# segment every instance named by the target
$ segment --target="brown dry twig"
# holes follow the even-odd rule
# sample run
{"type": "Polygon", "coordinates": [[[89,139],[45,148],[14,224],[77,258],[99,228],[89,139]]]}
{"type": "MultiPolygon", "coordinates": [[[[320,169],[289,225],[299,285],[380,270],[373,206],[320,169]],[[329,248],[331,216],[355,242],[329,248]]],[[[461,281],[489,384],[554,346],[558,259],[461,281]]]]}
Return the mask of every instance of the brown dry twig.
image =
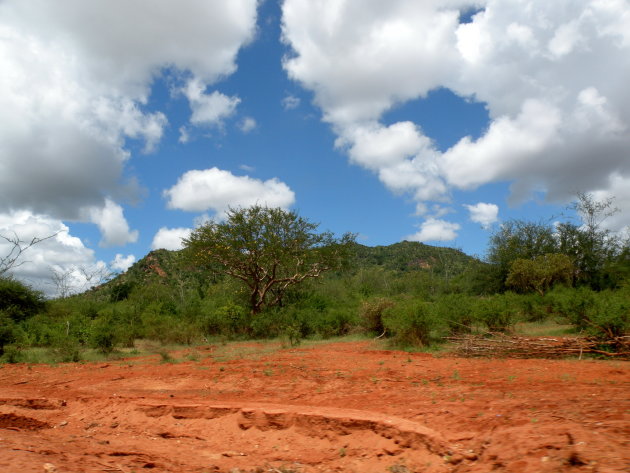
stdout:
{"type": "Polygon", "coordinates": [[[591,337],[554,338],[548,337],[526,337],[510,336],[503,334],[493,334],[491,339],[485,336],[474,335],[447,337],[447,340],[456,343],[455,351],[458,355],[468,357],[482,357],[486,356],[520,358],[560,358],[576,356],[580,357],[584,354],[594,354],[619,359],[630,359],[630,336],[615,337],[604,341],[591,337]]]}

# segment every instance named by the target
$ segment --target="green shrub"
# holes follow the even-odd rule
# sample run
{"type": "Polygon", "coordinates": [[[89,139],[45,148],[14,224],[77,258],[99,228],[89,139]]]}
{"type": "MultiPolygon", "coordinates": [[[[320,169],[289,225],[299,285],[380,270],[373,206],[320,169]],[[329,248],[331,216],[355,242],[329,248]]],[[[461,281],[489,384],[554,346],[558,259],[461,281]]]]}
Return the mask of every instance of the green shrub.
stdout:
{"type": "Polygon", "coordinates": [[[117,328],[113,317],[102,316],[94,321],[91,330],[90,345],[95,348],[104,353],[111,353],[114,349],[117,342],[117,328]]]}
{"type": "Polygon", "coordinates": [[[58,327],[57,331],[52,332],[52,336],[50,342],[48,350],[49,355],[54,362],[77,362],[81,360],[81,345],[74,337],[67,335],[58,327]]]}
{"type": "Polygon", "coordinates": [[[20,347],[14,346],[9,346],[5,348],[3,356],[0,357],[1,361],[8,363],[19,363],[24,361],[23,351],[20,347]]]}
{"type": "Polygon", "coordinates": [[[357,323],[356,318],[351,310],[342,307],[336,308],[332,307],[326,311],[313,313],[313,317],[308,321],[311,333],[319,335],[323,338],[327,338],[335,336],[340,336],[348,334],[357,323]]]}
{"type": "Polygon", "coordinates": [[[389,299],[383,298],[375,298],[363,302],[360,308],[359,315],[361,325],[364,331],[374,334],[380,334],[384,332],[385,328],[383,320],[384,311],[395,304],[389,299]]]}
{"type": "Polygon", "coordinates": [[[12,318],[4,311],[0,311],[0,356],[2,356],[4,352],[5,346],[13,343],[16,339],[15,328],[15,324],[12,318]]]}
{"type": "Polygon", "coordinates": [[[514,294],[506,293],[476,300],[475,307],[477,321],[484,323],[489,332],[505,332],[510,330],[516,321],[516,314],[518,311],[518,306],[515,302],[514,294]]]}
{"type": "Polygon", "coordinates": [[[119,302],[128,299],[134,287],[134,283],[129,281],[125,282],[120,282],[112,286],[110,290],[110,302],[119,302]]]}
{"type": "Polygon", "coordinates": [[[400,302],[387,308],[383,318],[383,322],[387,331],[391,334],[393,343],[398,346],[411,347],[425,346],[430,344],[432,332],[440,326],[439,321],[436,316],[435,312],[431,310],[430,303],[413,300],[400,302]]]}
{"type": "Polygon", "coordinates": [[[592,312],[584,321],[588,333],[603,339],[610,339],[625,335],[630,329],[630,299],[627,295],[620,291],[613,291],[607,290],[597,294],[592,312]]]}
{"type": "Polygon", "coordinates": [[[449,333],[453,335],[471,332],[475,321],[475,313],[474,309],[475,301],[472,297],[461,294],[447,294],[440,297],[434,304],[434,310],[437,317],[447,326],[449,333]]]}
{"type": "Polygon", "coordinates": [[[528,294],[520,296],[520,306],[524,321],[529,322],[542,322],[548,317],[549,313],[548,307],[544,298],[537,294],[528,294]]]}
{"type": "Polygon", "coordinates": [[[576,289],[564,288],[557,288],[547,294],[546,299],[549,301],[554,312],[567,318],[570,323],[576,326],[577,329],[583,330],[589,327],[589,320],[596,304],[596,292],[586,287],[580,287],[576,289]]]}
{"type": "Polygon", "coordinates": [[[0,277],[0,311],[2,311],[14,321],[18,322],[33,316],[38,312],[44,309],[45,306],[43,294],[12,278],[0,277]]]}
{"type": "Polygon", "coordinates": [[[204,336],[220,335],[228,337],[233,337],[250,332],[250,315],[245,307],[229,302],[224,305],[207,309],[207,312],[200,317],[200,328],[204,336]]]}

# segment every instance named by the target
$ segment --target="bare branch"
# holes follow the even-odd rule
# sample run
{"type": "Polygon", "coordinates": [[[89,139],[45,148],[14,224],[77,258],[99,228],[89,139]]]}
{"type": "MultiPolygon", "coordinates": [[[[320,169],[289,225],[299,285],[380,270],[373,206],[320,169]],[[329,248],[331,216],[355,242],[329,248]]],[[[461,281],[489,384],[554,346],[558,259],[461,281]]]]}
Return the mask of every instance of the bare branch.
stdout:
{"type": "Polygon", "coordinates": [[[13,237],[8,237],[4,235],[0,235],[0,238],[4,240],[11,245],[11,248],[5,256],[0,257],[0,277],[1,277],[10,270],[19,267],[28,261],[17,262],[23,254],[23,253],[33,246],[56,236],[59,232],[53,234],[42,238],[34,237],[29,241],[27,240],[21,240],[19,236],[14,232],[13,237]]]}

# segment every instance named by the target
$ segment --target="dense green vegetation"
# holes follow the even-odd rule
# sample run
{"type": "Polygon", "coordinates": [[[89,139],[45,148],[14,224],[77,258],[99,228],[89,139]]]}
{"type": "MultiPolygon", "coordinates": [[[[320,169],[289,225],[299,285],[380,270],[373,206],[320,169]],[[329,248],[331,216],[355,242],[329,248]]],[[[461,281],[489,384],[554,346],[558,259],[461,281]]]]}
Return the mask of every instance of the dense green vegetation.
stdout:
{"type": "MultiPolygon", "coordinates": [[[[275,302],[262,304],[253,309],[251,284],[225,270],[230,261],[199,257],[200,252],[209,251],[200,232],[189,240],[187,249],[175,252],[163,250],[153,251],[118,277],[85,293],[51,301],[16,280],[0,278],[0,353],[5,361],[23,361],[27,349],[44,348],[55,361],[78,361],[88,347],[109,353],[147,338],[164,344],[191,344],[211,340],[281,338],[293,344],[306,337],[321,338],[357,333],[387,339],[397,347],[427,347],[440,342],[444,336],[472,333],[508,332],[521,322],[570,324],[574,331],[610,340],[628,332],[630,325],[630,246],[600,227],[602,215],[609,213],[609,205],[601,205],[584,195],[581,206],[584,225],[567,222],[557,225],[519,221],[505,222],[490,238],[487,261],[481,261],[453,249],[408,242],[373,248],[354,243],[351,238],[336,240],[326,233],[320,241],[314,234],[316,227],[303,227],[314,241],[314,245],[295,248],[281,242],[280,246],[289,252],[265,261],[289,261],[289,265],[276,273],[281,280],[298,273],[288,273],[294,257],[305,264],[297,269],[308,271],[326,252],[343,247],[343,263],[336,256],[321,273],[278,288],[268,286],[275,302]]],[[[242,259],[259,247],[249,247],[231,255],[242,259]]],[[[236,245],[233,241],[224,251],[232,251],[236,245]]]]}

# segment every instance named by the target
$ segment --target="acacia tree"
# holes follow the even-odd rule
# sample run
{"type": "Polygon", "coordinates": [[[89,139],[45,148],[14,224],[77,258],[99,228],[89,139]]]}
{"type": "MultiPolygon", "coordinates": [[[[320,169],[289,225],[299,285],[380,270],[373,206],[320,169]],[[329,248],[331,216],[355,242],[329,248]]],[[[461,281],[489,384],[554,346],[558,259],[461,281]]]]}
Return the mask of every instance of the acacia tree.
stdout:
{"type": "Polygon", "coordinates": [[[577,213],[581,221],[581,225],[566,223],[560,224],[557,229],[560,247],[561,251],[571,256],[578,270],[580,279],[595,289],[603,289],[606,285],[606,268],[623,252],[623,244],[617,235],[604,227],[605,220],[619,212],[619,209],[613,206],[614,198],[609,198],[597,201],[591,193],[578,192],[576,201],[569,208],[577,213]]]}
{"type": "Polygon", "coordinates": [[[194,230],[189,237],[182,241],[194,263],[206,266],[218,266],[219,271],[244,283],[248,289],[251,313],[255,315],[266,307],[281,305],[283,297],[289,287],[296,285],[310,278],[317,278],[325,272],[339,268],[347,259],[355,235],[347,234],[338,240],[329,232],[317,233],[317,225],[306,220],[291,211],[258,205],[248,208],[230,209],[225,220],[221,222],[210,221],[194,230]]]}
{"type": "Polygon", "coordinates": [[[507,220],[490,238],[487,260],[490,264],[487,284],[497,290],[502,291],[506,289],[505,283],[511,268],[512,262],[518,259],[533,259],[537,257],[556,252],[556,241],[553,229],[549,224],[542,222],[531,222],[523,220],[507,220]]]}
{"type": "Polygon", "coordinates": [[[518,258],[512,262],[510,271],[506,280],[506,285],[524,292],[535,291],[542,296],[557,283],[563,283],[571,286],[574,273],[574,268],[570,258],[567,255],[555,253],[538,256],[533,259],[526,259],[518,258]]]}

